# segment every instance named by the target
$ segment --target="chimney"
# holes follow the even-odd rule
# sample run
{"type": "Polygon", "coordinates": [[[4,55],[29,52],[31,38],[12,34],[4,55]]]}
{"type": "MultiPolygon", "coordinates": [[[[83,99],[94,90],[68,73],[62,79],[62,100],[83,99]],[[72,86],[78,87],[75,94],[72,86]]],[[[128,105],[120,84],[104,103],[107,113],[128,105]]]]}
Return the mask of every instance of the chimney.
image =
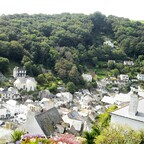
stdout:
{"type": "Polygon", "coordinates": [[[138,95],[136,92],[133,92],[131,95],[129,106],[129,114],[133,116],[135,116],[136,115],[138,111],[137,112],[138,104],[139,100],[138,95]]]}

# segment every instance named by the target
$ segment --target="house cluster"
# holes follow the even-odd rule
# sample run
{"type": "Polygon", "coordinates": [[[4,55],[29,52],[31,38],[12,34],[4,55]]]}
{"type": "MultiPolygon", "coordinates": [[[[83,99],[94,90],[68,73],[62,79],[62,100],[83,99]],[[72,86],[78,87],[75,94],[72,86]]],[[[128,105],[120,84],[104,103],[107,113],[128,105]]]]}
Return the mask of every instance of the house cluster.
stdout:
{"type": "MultiPolygon", "coordinates": [[[[123,106],[124,105],[129,103],[130,101],[131,96],[133,92],[134,89],[135,91],[135,88],[131,87],[131,88],[130,92],[126,93],[115,93],[113,96],[109,95],[104,95],[101,100],[101,102],[102,102],[106,105],[113,105],[114,104],[118,106],[119,107],[123,106]]],[[[139,86],[137,90],[136,88],[136,90],[138,94],[141,98],[144,98],[144,90],[142,90],[139,86]]]]}
{"type": "MultiPolygon", "coordinates": [[[[128,66],[134,66],[134,62],[132,61],[125,60],[124,62],[123,60],[123,65],[128,66]]],[[[114,60],[108,60],[108,64],[110,62],[116,63],[116,61],[114,60]]]]}
{"type": "Polygon", "coordinates": [[[17,89],[13,87],[8,87],[10,88],[0,88],[0,91],[1,99],[6,99],[4,100],[13,99],[19,99],[20,97],[19,93],[17,89]]]}
{"type": "Polygon", "coordinates": [[[13,71],[13,76],[15,81],[14,81],[13,85],[14,85],[13,87],[5,88],[0,88],[0,93],[2,101],[3,100],[15,99],[19,99],[20,97],[19,91],[17,90],[24,90],[28,92],[29,91],[34,91],[36,89],[36,85],[37,83],[33,77],[30,77],[26,75],[26,71],[25,68],[23,68],[15,67],[13,71]]]}
{"type": "MultiPolygon", "coordinates": [[[[129,76],[125,74],[120,74],[119,76],[119,80],[122,81],[127,81],[128,83],[129,79],[129,76]]],[[[123,65],[128,66],[134,66],[134,62],[132,61],[123,61],[123,65]]],[[[137,76],[137,80],[135,80],[135,81],[139,80],[137,81],[144,81],[144,74],[137,74],[136,78],[137,76]]],[[[115,63],[117,62],[114,60],[108,60],[108,63],[112,62],[115,63]]]]}
{"type": "MultiPolygon", "coordinates": [[[[0,103],[0,120],[9,119],[13,123],[17,124],[17,128],[18,127],[27,131],[32,134],[38,133],[47,136],[51,136],[57,133],[63,133],[67,132],[76,135],[80,135],[84,131],[91,131],[92,123],[99,114],[104,112],[106,108],[110,107],[112,105],[118,105],[119,109],[123,109],[125,105],[131,103],[131,97],[133,93],[134,88],[132,87],[130,92],[126,94],[119,93],[112,95],[104,88],[102,83],[99,83],[99,88],[97,88],[97,91],[90,92],[90,91],[86,89],[80,90],[72,95],[71,93],[67,92],[60,92],[55,95],[51,94],[48,90],[43,90],[39,92],[39,96],[40,100],[38,101],[34,101],[28,98],[23,104],[19,104],[16,100],[11,99],[5,102],[1,100],[0,103]]],[[[119,123],[114,119],[117,119],[116,115],[115,113],[111,113],[112,116],[112,122],[119,123]],[[113,118],[115,116],[116,118],[113,118]]],[[[139,88],[137,92],[139,96],[144,97],[144,92],[139,88]]]]}
{"type": "Polygon", "coordinates": [[[90,91],[86,89],[75,93],[74,95],[68,92],[62,92],[58,93],[55,95],[50,94],[46,89],[45,93],[44,90],[38,94],[40,94],[39,98],[40,97],[44,97],[39,101],[33,101],[29,99],[26,100],[23,104],[19,104],[16,100],[1,101],[1,106],[0,110],[4,112],[0,114],[0,120],[8,118],[13,122],[17,123],[20,127],[26,130],[32,134],[39,133],[48,136],[52,135],[57,132],[62,133],[66,132],[71,133],[75,135],[80,135],[85,130],[89,131],[91,130],[92,122],[95,121],[96,116],[104,110],[103,106],[99,104],[100,96],[89,92],[90,91]]]}
{"type": "MultiPolygon", "coordinates": [[[[144,101],[144,90],[142,89],[138,86],[137,88],[134,86],[132,86],[130,92],[126,93],[127,94],[121,93],[116,93],[109,95],[104,94],[104,95],[101,100],[101,101],[105,107],[108,107],[112,105],[117,105],[118,107],[118,109],[113,112],[109,113],[111,114],[111,125],[116,124],[126,126],[128,126],[135,130],[143,130],[144,126],[144,111],[143,107],[144,101]]],[[[115,92],[117,91],[115,88],[115,92]]]]}
{"type": "MultiPolygon", "coordinates": [[[[125,74],[120,74],[119,77],[120,80],[123,81],[127,81],[128,83],[129,79],[129,76],[125,74]]],[[[144,74],[137,74],[136,78],[137,76],[137,79],[132,79],[132,81],[144,81],[144,74]]]]}
{"type": "MultiPolygon", "coordinates": [[[[105,109],[113,105],[118,105],[119,109],[112,113],[111,112],[112,118],[111,123],[119,123],[123,121],[127,124],[127,123],[132,124],[135,119],[138,123],[139,129],[144,123],[143,117],[144,113],[142,106],[143,99],[142,101],[133,92],[135,90],[141,99],[144,97],[144,92],[141,88],[136,89],[133,87],[131,87],[131,91],[127,94],[117,93],[115,87],[115,93],[110,93],[106,90],[105,85],[110,81],[102,80],[97,82],[98,86],[94,91],[90,91],[87,89],[82,89],[72,94],[68,92],[61,91],[55,95],[50,93],[48,90],[44,90],[40,91],[38,97],[40,101],[34,101],[31,99],[27,99],[21,104],[14,98],[19,95],[17,88],[18,89],[23,89],[27,91],[36,89],[36,82],[33,78],[27,77],[25,69],[20,69],[16,68],[14,71],[14,76],[15,80],[13,89],[12,87],[5,89],[1,89],[0,92],[8,91],[11,95],[7,95],[8,99],[6,99],[5,95],[2,96],[0,102],[0,121],[7,121],[11,123],[9,127],[12,129],[16,128],[16,127],[27,131],[32,134],[41,134],[45,136],[51,136],[57,133],[63,133],[67,132],[76,135],[81,135],[83,131],[91,131],[92,124],[97,116],[105,111],[105,109]],[[130,102],[130,106],[128,105],[130,102]],[[17,85],[15,84],[20,83],[17,85]]],[[[82,76],[86,81],[91,82],[92,80],[92,76],[88,74],[83,74],[82,76]]],[[[1,126],[6,128],[6,125],[1,126]]]]}
{"type": "MultiPolygon", "coordinates": [[[[0,106],[0,120],[6,120],[23,129],[33,134],[36,133],[42,134],[46,136],[48,136],[52,135],[57,132],[62,133],[66,132],[71,133],[75,135],[80,135],[85,130],[89,131],[91,130],[92,122],[96,120],[95,119],[98,114],[103,112],[105,108],[100,103],[101,96],[100,94],[101,92],[96,93],[90,91],[86,89],[84,89],[74,93],[73,96],[71,93],[62,91],[56,94],[57,95],[52,94],[47,90],[43,90],[39,92],[39,101],[34,101],[31,99],[27,99],[21,104],[13,97],[19,94],[18,91],[19,88],[15,86],[15,84],[18,80],[27,78],[25,71],[23,69],[19,69],[18,71],[14,73],[15,79],[14,86],[16,87],[7,89],[7,91],[12,91],[14,96],[9,98],[9,99],[4,98],[6,97],[1,97],[0,106]]],[[[86,81],[92,81],[92,76],[88,74],[84,74],[83,77],[84,75],[86,81]]],[[[22,89],[25,89],[27,86],[20,87],[20,85],[18,86],[22,89]]],[[[20,81],[22,86],[23,82],[20,81]]],[[[32,78],[27,77],[30,79],[32,78]]]]}

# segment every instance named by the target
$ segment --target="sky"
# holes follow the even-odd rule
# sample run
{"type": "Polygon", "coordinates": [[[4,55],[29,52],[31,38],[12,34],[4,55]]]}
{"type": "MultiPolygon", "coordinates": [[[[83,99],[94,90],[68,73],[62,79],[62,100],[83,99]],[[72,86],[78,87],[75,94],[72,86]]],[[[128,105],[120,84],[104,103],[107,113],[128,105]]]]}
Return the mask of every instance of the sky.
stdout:
{"type": "Polygon", "coordinates": [[[74,13],[78,13],[91,14],[97,11],[98,11],[107,16],[110,15],[114,15],[116,16],[128,18],[134,20],[144,20],[144,0],[0,0],[0,15],[5,14],[14,14],[18,13],[18,14],[22,13],[35,14],[41,13],[48,14],[57,14],[65,12],[74,13]]]}

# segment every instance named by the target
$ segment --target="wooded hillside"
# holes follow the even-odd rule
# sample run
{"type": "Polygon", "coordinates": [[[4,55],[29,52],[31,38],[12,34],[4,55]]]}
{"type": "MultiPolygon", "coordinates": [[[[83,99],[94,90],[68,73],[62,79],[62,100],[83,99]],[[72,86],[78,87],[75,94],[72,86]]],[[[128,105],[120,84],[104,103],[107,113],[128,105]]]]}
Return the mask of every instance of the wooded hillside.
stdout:
{"type": "MultiPolygon", "coordinates": [[[[78,14],[73,14],[65,13],[54,15],[46,15],[42,14],[32,15],[25,14],[5,15],[0,16],[0,66],[0,71],[4,73],[8,71],[7,65],[12,62],[15,62],[27,69],[28,74],[36,77],[41,74],[43,68],[51,70],[55,76],[61,78],[65,83],[70,81],[77,85],[82,84],[81,73],[86,71],[87,66],[94,67],[107,67],[99,62],[106,62],[109,60],[115,60],[118,62],[125,60],[131,60],[136,62],[138,67],[136,67],[132,72],[137,72],[144,73],[144,24],[138,21],[132,21],[128,19],[111,16],[107,17],[99,12],[90,15],[78,14]],[[111,46],[103,43],[106,41],[111,41],[115,46],[111,46]]],[[[121,65],[118,65],[116,68],[121,72],[121,65]]]]}

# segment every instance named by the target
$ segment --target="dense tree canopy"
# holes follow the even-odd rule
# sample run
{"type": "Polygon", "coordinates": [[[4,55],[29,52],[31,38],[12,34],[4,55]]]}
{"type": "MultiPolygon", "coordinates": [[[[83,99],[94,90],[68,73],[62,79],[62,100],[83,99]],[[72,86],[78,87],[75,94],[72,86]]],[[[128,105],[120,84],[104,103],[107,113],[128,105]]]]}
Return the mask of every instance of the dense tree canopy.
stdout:
{"type": "Polygon", "coordinates": [[[0,57],[0,71],[3,72],[7,72],[9,67],[9,60],[6,58],[0,57]]]}
{"type": "MultiPolygon", "coordinates": [[[[138,21],[132,21],[128,19],[116,17],[117,16],[109,16],[107,17],[99,12],[94,12],[96,13],[90,15],[62,13],[63,14],[49,15],[39,14],[31,15],[25,14],[3,15],[0,16],[0,57],[8,58],[10,62],[14,61],[26,67],[29,75],[38,76],[41,72],[41,68],[51,69],[56,76],[62,79],[67,82],[71,80],[74,84],[79,85],[80,76],[83,71],[85,66],[98,66],[99,61],[106,62],[110,59],[118,61],[128,60],[132,60],[137,62],[140,68],[134,71],[144,73],[143,66],[144,63],[141,57],[144,55],[144,24],[138,21]],[[110,40],[113,44],[113,46],[103,43],[110,40]]],[[[117,68],[120,73],[123,70],[115,65],[109,64],[109,68],[117,68]]],[[[118,71],[116,74],[115,70],[113,75],[118,75],[118,71]]]]}

